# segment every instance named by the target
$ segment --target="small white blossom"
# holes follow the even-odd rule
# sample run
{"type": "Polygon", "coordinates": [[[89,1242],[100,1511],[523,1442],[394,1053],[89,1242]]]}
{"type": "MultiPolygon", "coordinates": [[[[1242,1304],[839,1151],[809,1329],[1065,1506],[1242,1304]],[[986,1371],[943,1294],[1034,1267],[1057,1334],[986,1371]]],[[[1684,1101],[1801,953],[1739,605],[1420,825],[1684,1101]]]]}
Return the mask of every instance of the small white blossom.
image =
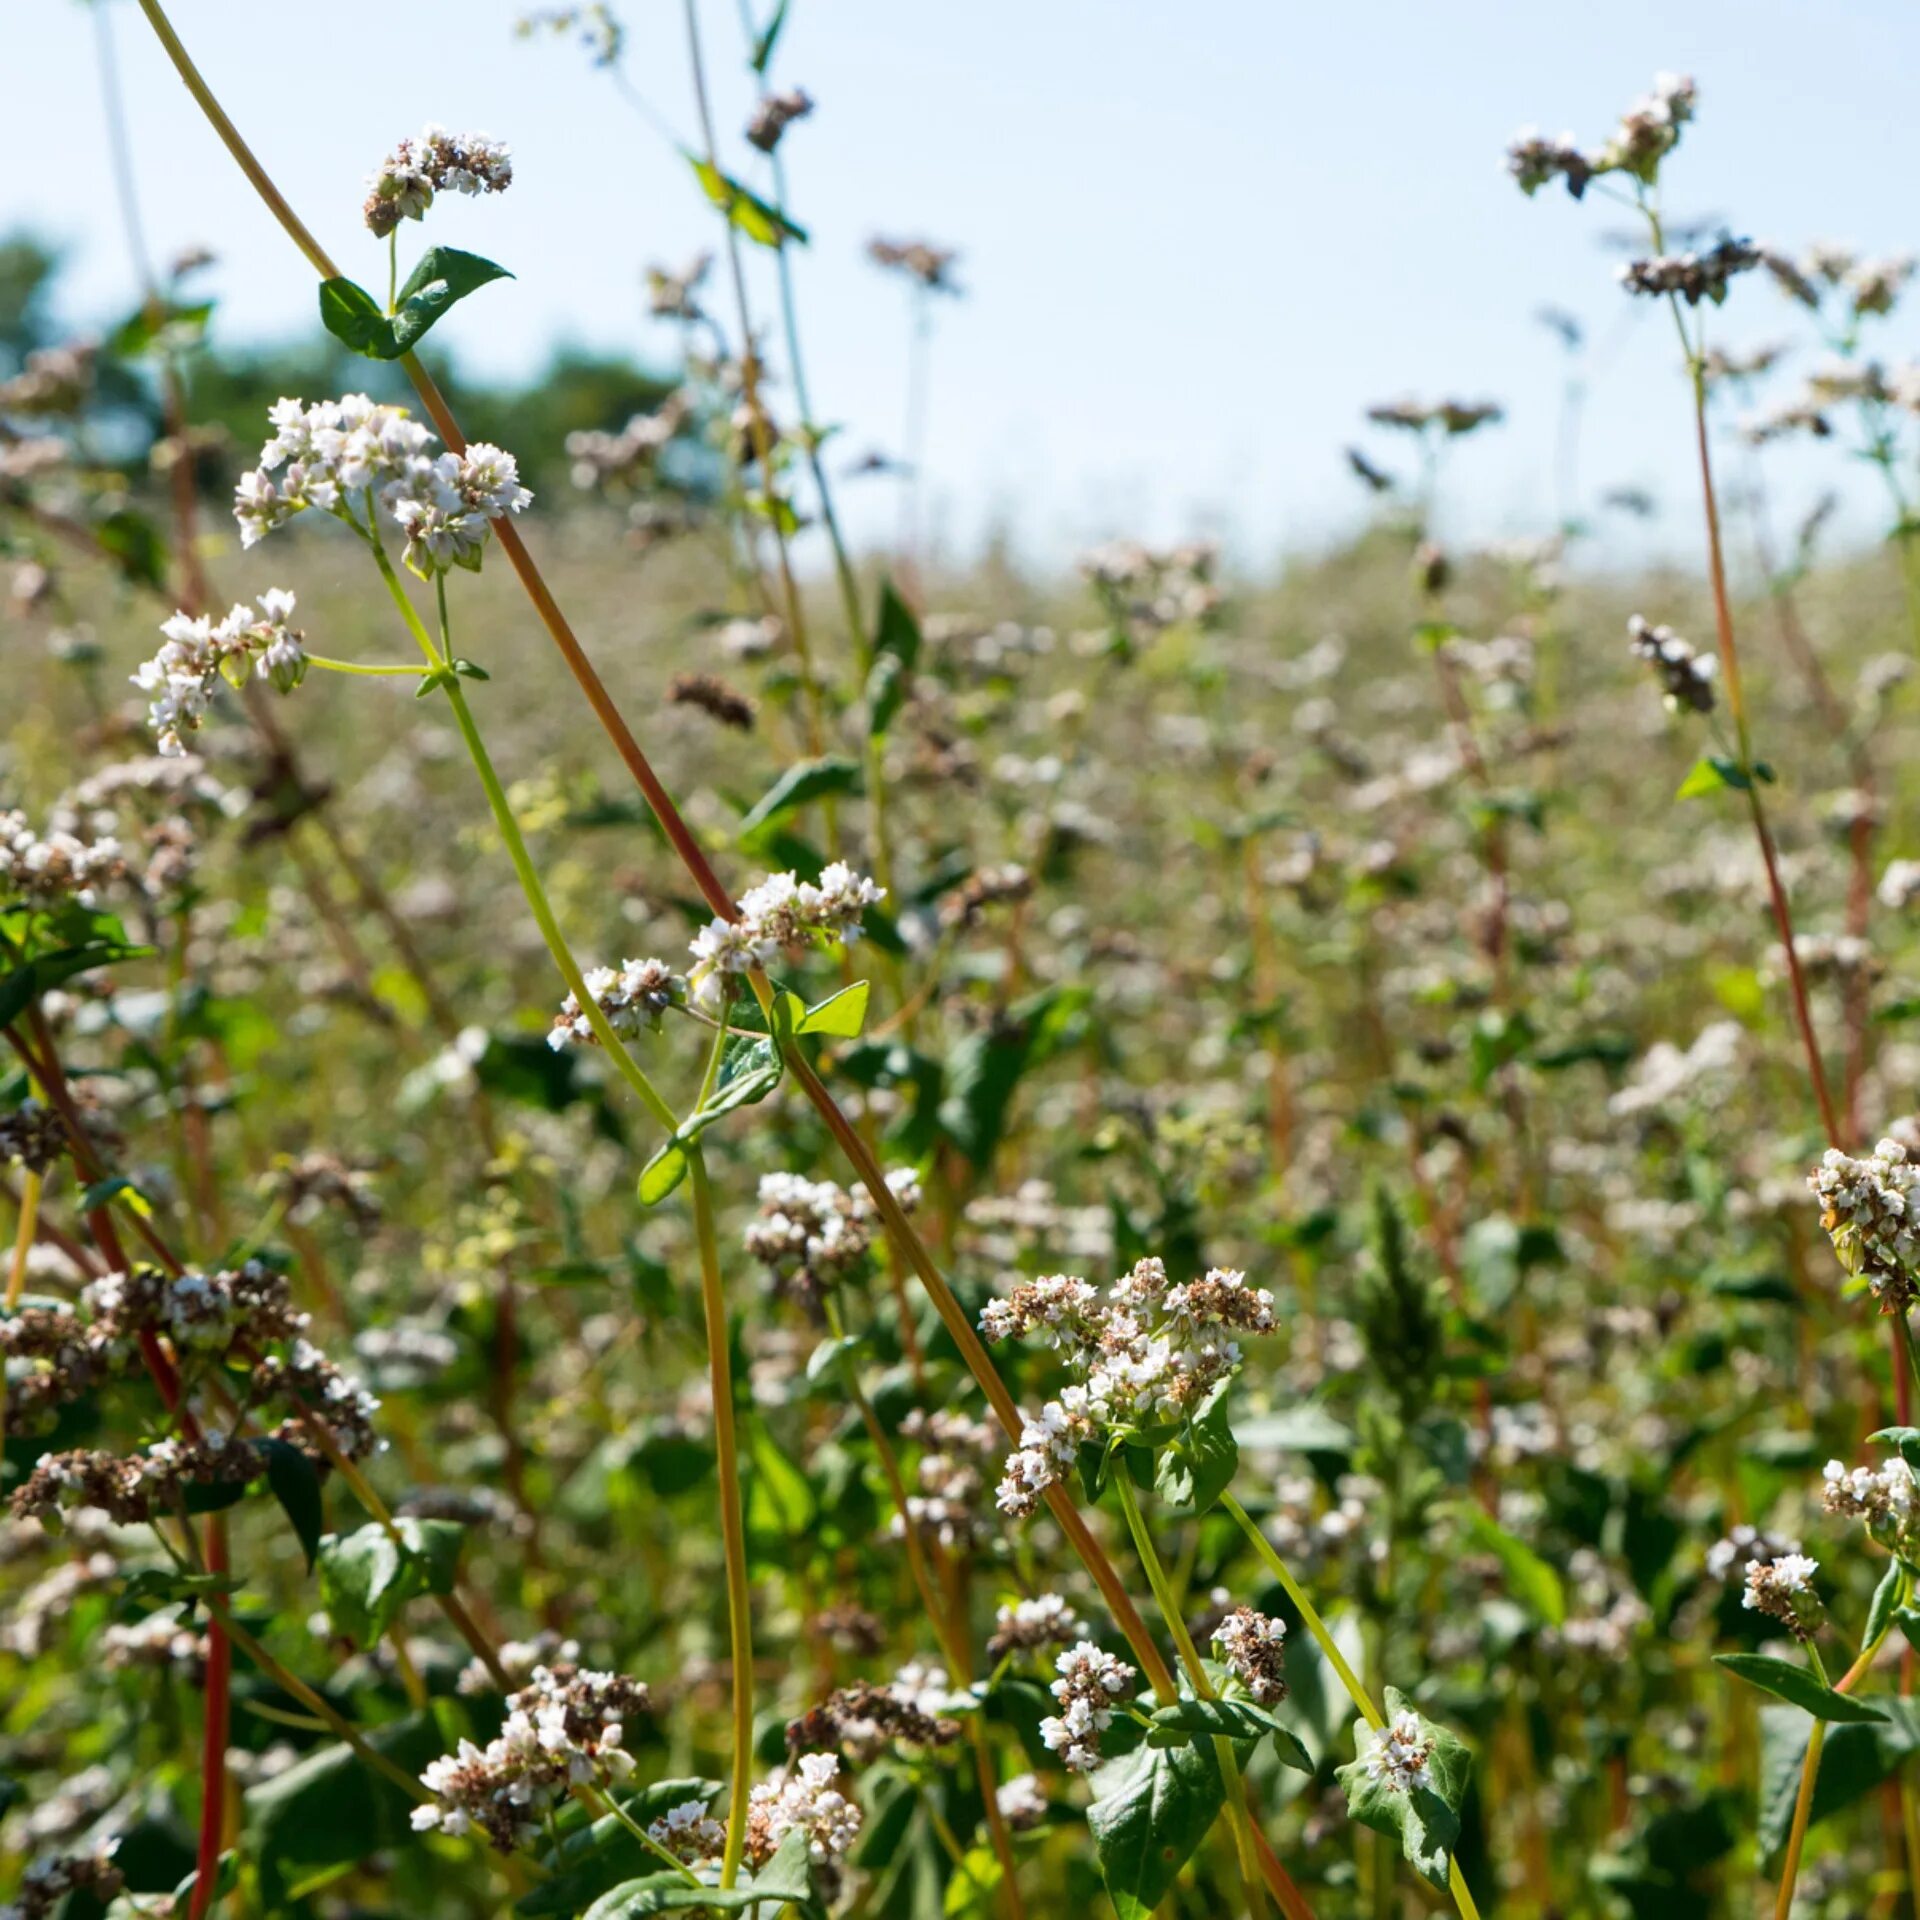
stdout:
{"type": "Polygon", "coordinates": [[[1384,1731],[1376,1733],[1364,1763],[1370,1779],[1400,1793],[1409,1794],[1417,1788],[1431,1789],[1434,1783],[1430,1763],[1434,1743],[1417,1714],[1409,1711],[1398,1714],[1384,1731]]]}

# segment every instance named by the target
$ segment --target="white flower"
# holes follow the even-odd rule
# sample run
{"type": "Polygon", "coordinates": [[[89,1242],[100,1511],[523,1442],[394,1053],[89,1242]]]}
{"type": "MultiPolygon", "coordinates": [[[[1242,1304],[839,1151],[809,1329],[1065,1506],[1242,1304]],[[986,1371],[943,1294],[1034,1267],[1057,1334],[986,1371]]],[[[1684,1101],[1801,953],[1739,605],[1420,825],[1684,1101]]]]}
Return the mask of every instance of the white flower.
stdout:
{"type": "Polygon", "coordinates": [[[1385,1731],[1377,1733],[1364,1761],[1369,1778],[1399,1793],[1410,1793],[1417,1788],[1433,1788],[1430,1761],[1434,1743],[1417,1714],[1407,1711],[1398,1714],[1385,1731]]]}
{"type": "Polygon", "coordinates": [[[377,404],[363,394],[307,405],[296,399],[281,399],[268,413],[275,434],[262,448],[258,468],[243,475],[236,488],[235,514],[247,547],[310,507],[351,519],[362,531],[376,532],[381,518],[403,533],[406,563],[425,578],[455,566],[478,568],[493,518],[521,513],[532,502],[511,455],[492,445],[477,443],[459,455],[437,448],[433,435],[398,407],[377,404]]]}

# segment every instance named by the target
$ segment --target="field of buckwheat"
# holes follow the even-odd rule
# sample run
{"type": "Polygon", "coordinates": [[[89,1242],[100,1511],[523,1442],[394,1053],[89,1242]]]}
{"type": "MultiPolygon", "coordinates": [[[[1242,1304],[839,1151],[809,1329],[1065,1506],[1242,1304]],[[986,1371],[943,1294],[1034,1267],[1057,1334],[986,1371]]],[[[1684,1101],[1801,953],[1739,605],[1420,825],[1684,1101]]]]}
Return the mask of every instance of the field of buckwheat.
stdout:
{"type": "MultiPolygon", "coordinates": [[[[893,552],[851,552],[835,508],[846,459],[809,410],[784,159],[813,109],[782,69],[786,11],[684,8],[695,80],[686,188],[712,208],[712,253],[646,280],[685,357],[641,402],[521,414],[523,443],[466,438],[449,351],[506,267],[433,241],[440,200],[543,190],[502,139],[430,126],[371,159],[362,261],[335,264],[273,182],[265,127],[230,121],[159,0],[138,0],[117,30],[150,35],[316,279],[315,387],[272,392],[220,350],[201,256],[154,270],[110,336],[65,342],[43,326],[46,259],[0,247],[0,723],[0,1878],[7,1920],[784,1914],[853,1920],[1809,1916],[1920,1915],[1920,1445],[1910,1313],[1920,1281],[1920,859],[1912,749],[1920,623],[1920,371],[1897,360],[1911,259],[1672,230],[1665,196],[1712,125],[1691,79],[1666,75],[1598,142],[1519,136],[1506,168],[1541,220],[1625,219],[1640,237],[1614,297],[1663,308],[1699,479],[1685,521],[1697,567],[1634,578],[1583,563],[1597,518],[1646,501],[1569,498],[1524,547],[1436,545],[1452,443],[1501,428],[1488,400],[1385,398],[1354,430],[1369,529],[1256,585],[1203,545],[1101,547],[1064,581],[926,559],[912,471],[893,552]],[[1792,435],[1877,471],[1889,539],[1851,558],[1767,512],[1768,447],[1792,435]],[[705,68],[746,58],[765,97],[745,128],[715,126],[705,68]]],[[[875,239],[876,298],[903,292],[923,390],[958,256],[925,240],[875,239]]],[[[621,23],[598,6],[528,18],[566,85],[625,87],[621,23]]]]}

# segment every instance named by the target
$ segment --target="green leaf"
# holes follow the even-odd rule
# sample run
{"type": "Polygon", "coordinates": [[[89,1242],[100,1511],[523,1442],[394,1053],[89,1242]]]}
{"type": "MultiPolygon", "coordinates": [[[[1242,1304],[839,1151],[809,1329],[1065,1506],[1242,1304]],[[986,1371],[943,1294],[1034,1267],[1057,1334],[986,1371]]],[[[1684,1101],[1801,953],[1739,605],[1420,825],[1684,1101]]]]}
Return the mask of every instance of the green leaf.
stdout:
{"type": "Polygon", "coordinates": [[[379,1523],[369,1523],[348,1536],[327,1536],[321,1543],[318,1559],[323,1601],[335,1630],[362,1647],[369,1647],[379,1640],[411,1596],[408,1562],[395,1541],[379,1523]]]}
{"type": "MultiPolygon", "coordinates": [[[[1697,761],[1675,793],[1675,799],[1689,799],[1724,789],[1748,790],[1752,783],[1745,770],[1734,760],[1717,756],[1706,756],[1697,761]]],[[[1757,769],[1765,778],[1764,770],[1757,769]]]]}
{"type": "Polygon", "coordinates": [[[401,289],[395,312],[389,317],[370,293],[349,279],[338,277],[322,281],[319,292],[320,315],[325,328],[351,350],[371,359],[393,361],[410,352],[446,311],[477,288],[510,274],[493,262],[457,249],[438,247],[427,250],[401,289]]]}
{"type": "Polygon", "coordinates": [[[1165,1746],[1209,1736],[1253,1743],[1270,1737],[1281,1763],[1312,1775],[1317,1768],[1299,1738],[1274,1715],[1253,1701],[1226,1696],[1206,1701],[1186,1695],[1177,1702],[1157,1709],[1151,1716],[1148,1743],[1165,1746]]]}
{"type": "Polygon", "coordinates": [[[862,789],[862,771],[858,762],[846,756],[829,755],[797,762],[786,770],[743,819],[738,832],[743,839],[815,800],[830,796],[858,794],[862,789]]]}
{"type": "MultiPolygon", "coordinates": [[[[408,1817],[413,1801],[384,1775],[370,1768],[343,1742],[320,1749],[246,1794],[247,1838],[243,1850],[258,1871],[261,1909],[275,1913],[369,1854],[413,1843],[408,1817]]],[[[457,1742],[458,1729],[441,1726],[429,1709],[369,1731],[368,1744],[413,1775],[457,1742]]]]}
{"type": "MultiPolygon", "coordinates": [[[[691,1142],[720,1119],[743,1106],[759,1103],[776,1089],[783,1073],[783,1061],[773,1039],[738,1036],[729,1041],[712,1093],[681,1126],[677,1138],[691,1142]]],[[[776,1001],[776,1025],[782,1010],[776,1001]]]]}
{"type": "Polygon", "coordinates": [[[1087,1814],[1103,1876],[1120,1920],[1148,1920],[1210,1828],[1226,1797],[1211,1742],[1161,1747],[1143,1744],[1098,1769],[1091,1778],[1095,1796],[1087,1814]]]}
{"type": "MultiPolygon", "coordinates": [[[[1882,1723],[1833,1726],[1825,1740],[1813,1798],[1810,1826],[1859,1801],[1920,1747],[1920,1711],[1911,1700],[1889,1695],[1883,1703],[1890,1718],[1882,1723]]],[[[1772,1862],[1784,1846],[1797,1798],[1804,1756],[1812,1730],[1806,1715],[1792,1706],[1767,1706],[1761,1710],[1760,1798],[1757,1832],[1763,1860],[1772,1862]]]]}
{"type": "Polygon", "coordinates": [[[400,291],[397,309],[391,324],[395,353],[381,357],[395,358],[411,349],[451,307],[482,286],[512,275],[505,269],[481,256],[448,247],[432,247],[422,256],[400,291]]]}
{"type": "Polygon", "coordinates": [[[1533,1549],[1507,1531],[1479,1506],[1464,1504],[1459,1508],[1465,1530],[1474,1546],[1498,1559],[1509,1593],[1546,1625],[1560,1627],[1567,1617],[1564,1587],[1557,1571],[1533,1549]]]}
{"type": "Polygon", "coordinates": [[[415,1565],[418,1577],[425,1592],[437,1595],[451,1594],[457,1585],[460,1559],[466,1542],[466,1528],[456,1521],[402,1516],[393,1523],[415,1565]]]}
{"type": "Polygon", "coordinates": [[[93,533],[100,548],[114,562],[126,580],[153,588],[164,588],[167,563],[167,547],[150,519],[131,509],[119,509],[94,524],[93,533]]]}
{"type": "Polygon", "coordinates": [[[1470,1783],[1471,1756],[1465,1745],[1450,1732],[1425,1718],[1395,1689],[1387,1688],[1385,1698],[1389,1722],[1411,1712],[1431,1747],[1427,1763],[1434,1785],[1402,1792],[1369,1774],[1367,1759],[1376,1738],[1364,1719],[1355,1723],[1356,1760],[1336,1770],[1335,1776],[1345,1790],[1351,1816],[1365,1826],[1400,1839],[1404,1857],[1430,1884],[1446,1889],[1452,1853],[1460,1832],[1459,1812],[1470,1783]]]}
{"type": "Polygon", "coordinates": [[[192,345],[202,337],[216,304],[211,300],[185,304],[154,300],[138,309],[109,336],[105,349],[116,358],[130,359],[143,357],[161,344],[174,351],[192,345]]]}
{"type": "Polygon", "coordinates": [[[391,359],[398,356],[391,351],[393,335],[390,320],[373,296],[349,278],[335,277],[321,281],[318,293],[320,317],[326,330],[354,352],[370,358],[391,359]]]}
{"type": "Polygon", "coordinates": [[[863,1345],[861,1339],[853,1334],[836,1337],[830,1337],[820,1342],[809,1357],[806,1369],[806,1377],[810,1384],[830,1374],[837,1376],[841,1357],[857,1354],[863,1345]]]}
{"type": "Polygon", "coordinates": [[[192,1574],[165,1567],[140,1569],[128,1577],[121,1596],[128,1602],[147,1601],[182,1603],[191,1608],[207,1595],[226,1595],[237,1591],[241,1583],[238,1578],[230,1575],[192,1574]]]}
{"type": "Polygon", "coordinates": [[[1183,1432],[1158,1457],[1154,1485],[1161,1497],[1173,1505],[1199,1514],[1208,1511],[1231,1483],[1238,1464],[1238,1446],[1226,1409],[1231,1380],[1215,1385],[1183,1432]]]}
{"type": "Polygon", "coordinates": [[[1920,1471],[1920,1429],[1904,1426],[1894,1426],[1878,1430],[1869,1436],[1871,1442],[1892,1447],[1908,1466],[1920,1471]]]}
{"type": "Polygon", "coordinates": [[[764,77],[770,65],[789,12],[790,0],[779,0],[767,24],[755,40],[751,56],[751,63],[754,71],[764,77]]]}
{"type": "Polygon", "coordinates": [[[882,583],[879,615],[865,691],[870,737],[885,735],[903,702],[922,644],[921,629],[913,613],[888,580],[882,583]]]}
{"type": "Polygon", "coordinates": [[[724,212],[731,223],[757,244],[777,249],[790,240],[806,245],[808,237],[804,230],[789,220],[783,213],[698,155],[682,150],[711,203],[724,212]]]}
{"type": "Polygon", "coordinates": [[[1870,1646],[1878,1642],[1889,1631],[1902,1607],[1907,1591],[1907,1575],[1904,1566],[1897,1559],[1892,1561],[1876,1589],[1871,1601],[1863,1643],[1870,1646]]]}
{"type": "Polygon", "coordinates": [[[156,951],[154,947],[132,945],[122,939],[99,938],[36,955],[0,977],[0,1028],[11,1024],[33,1001],[56,986],[84,972],[123,961],[151,957],[156,951]]]}
{"type": "Polygon", "coordinates": [[[1875,1707],[1839,1693],[1819,1680],[1809,1669],[1792,1662],[1764,1655],[1735,1653],[1716,1655],[1715,1662],[1754,1686],[1787,1701],[1822,1720],[1835,1723],[1862,1723],[1883,1721],[1886,1716],[1875,1707]]]}
{"type": "Polygon", "coordinates": [[[258,1443],[267,1460],[267,1482],[285,1513],[301,1545],[309,1573],[314,1569],[324,1529],[324,1507],[318,1470],[312,1458],[300,1448],[275,1438],[267,1438],[258,1443]]]}
{"type": "Polygon", "coordinates": [[[124,1200],[129,1210],[143,1217],[150,1217],[153,1207],[131,1179],[125,1176],[114,1176],[90,1184],[80,1193],[79,1208],[85,1214],[107,1207],[116,1198],[124,1200]]]}
{"type": "Polygon", "coordinates": [[[654,1154],[644,1166],[637,1185],[637,1197],[643,1208],[657,1205],[677,1189],[686,1176],[689,1164],[685,1147],[676,1139],[669,1139],[654,1154]]]}
{"type": "Polygon", "coordinates": [[[1351,1453],[1357,1441],[1352,1431],[1319,1404],[1304,1402],[1277,1413],[1245,1419],[1236,1423],[1235,1432],[1240,1447],[1245,1450],[1319,1452],[1344,1455],[1351,1453]]]}
{"type": "Polygon", "coordinates": [[[842,989],[807,1010],[794,1025],[793,1031],[799,1035],[820,1035],[841,1038],[857,1038],[864,1026],[870,995],[870,982],[861,979],[842,989]]]}

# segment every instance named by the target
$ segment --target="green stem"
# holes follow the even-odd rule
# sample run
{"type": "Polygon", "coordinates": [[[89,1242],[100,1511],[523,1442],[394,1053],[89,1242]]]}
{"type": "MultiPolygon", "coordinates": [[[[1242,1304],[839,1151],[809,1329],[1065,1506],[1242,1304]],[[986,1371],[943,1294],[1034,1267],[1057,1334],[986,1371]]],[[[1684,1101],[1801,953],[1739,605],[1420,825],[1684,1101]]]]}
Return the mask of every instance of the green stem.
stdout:
{"type": "MultiPolygon", "coordinates": [[[[558,925],[508,799],[482,739],[457,677],[449,676],[441,683],[457,726],[482,785],[492,816],[531,912],[559,972],[614,1065],[664,1131],[671,1135],[677,1124],[674,1113],[614,1031],[586,983],[577,962],[558,925]]],[[[376,533],[365,537],[392,598],[422,649],[431,671],[440,671],[447,662],[442,648],[436,646],[409,600],[376,533]]],[[[436,583],[444,642],[447,625],[444,575],[436,583]]]]}
{"type": "Polygon", "coordinates": [[[612,1794],[585,1785],[575,1790],[577,1797],[589,1812],[597,1816],[609,1813],[648,1851],[664,1862],[666,1866],[693,1885],[702,1884],[692,1868],[657,1841],[626,1813],[612,1794]]]}
{"type": "MultiPolygon", "coordinates": [[[[709,1180],[701,1146],[696,1139],[687,1148],[693,1211],[699,1252],[727,1580],[733,1716],[733,1749],[728,1821],[721,1876],[722,1888],[731,1888],[737,1879],[746,1839],[753,1753],[754,1695],[750,1581],[745,1546],[730,1343],[709,1180]]],[[[716,1034],[702,1098],[714,1081],[727,1037],[724,1020],[716,1034]]]]}
{"type": "Polygon", "coordinates": [[[421,670],[409,664],[378,665],[349,662],[309,653],[305,656],[309,666],[343,674],[373,677],[408,676],[418,679],[421,670]]]}
{"type": "MultiPolygon", "coordinates": [[[[1286,1567],[1276,1550],[1229,1491],[1221,1495],[1221,1505],[1238,1524],[1266,1567],[1286,1593],[1319,1650],[1333,1668],[1357,1710],[1374,1732],[1384,1732],[1387,1720],[1345,1658],[1322,1617],[1286,1567]]],[[[1479,1920],[1478,1908],[1457,1862],[1449,1854],[1449,1887],[1462,1920],[1479,1920]]]]}
{"type": "MultiPolygon", "coordinates": [[[[1160,1612],[1171,1634],[1196,1696],[1203,1701],[1218,1697],[1184,1621],[1182,1610],[1147,1530],[1125,1463],[1117,1462],[1113,1476],[1127,1525],[1160,1612]]],[[[1226,1806],[1235,1845],[1243,1891],[1250,1913],[1258,1919],[1268,1911],[1261,1888],[1260,1867],[1253,1845],[1242,1780],[1231,1740],[1216,1735],[1211,1743],[1226,1789],[1226,1806]]]]}

